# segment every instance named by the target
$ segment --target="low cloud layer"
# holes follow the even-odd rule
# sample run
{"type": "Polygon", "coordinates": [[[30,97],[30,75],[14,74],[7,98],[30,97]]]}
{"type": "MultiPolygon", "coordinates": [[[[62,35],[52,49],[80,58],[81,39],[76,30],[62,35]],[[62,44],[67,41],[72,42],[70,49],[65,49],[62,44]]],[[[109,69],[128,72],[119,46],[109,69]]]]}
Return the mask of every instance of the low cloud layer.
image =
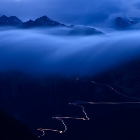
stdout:
{"type": "Polygon", "coordinates": [[[55,35],[56,33],[57,31],[60,32],[60,29],[50,29],[48,34],[46,29],[46,31],[40,29],[36,30],[1,30],[0,35],[1,40],[0,41],[0,72],[11,71],[20,71],[35,75],[61,74],[66,76],[77,75],[93,75],[99,72],[103,72],[108,69],[112,68],[123,63],[124,62],[129,61],[137,57],[139,57],[140,53],[140,41],[139,39],[140,33],[132,31],[129,34],[124,32],[114,33],[109,34],[109,36],[89,36],[85,37],[79,36],[65,36],[55,35]],[[54,34],[53,30],[55,30],[55,34],[54,34]]]}

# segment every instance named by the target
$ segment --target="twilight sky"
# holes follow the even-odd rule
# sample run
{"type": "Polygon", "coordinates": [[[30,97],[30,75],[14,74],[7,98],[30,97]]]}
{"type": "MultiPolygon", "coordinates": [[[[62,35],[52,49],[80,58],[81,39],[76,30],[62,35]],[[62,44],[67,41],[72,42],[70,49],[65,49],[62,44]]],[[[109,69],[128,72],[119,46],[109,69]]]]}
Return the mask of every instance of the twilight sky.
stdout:
{"type": "Polygon", "coordinates": [[[92,24],[93,23],[103,22],[107,20],[107,19],[111,19],[115,16],[120,15],[125,15],[129,17],[139,17],[140,13],[140,1],[138,0],[87,0],[0,0],[0,15],[4,14],[8,16],[14,15],[17,16],[23,20],[34,19],[43,15],[46,15],[51,18],[58,21],[66,23],[92,24]]]}

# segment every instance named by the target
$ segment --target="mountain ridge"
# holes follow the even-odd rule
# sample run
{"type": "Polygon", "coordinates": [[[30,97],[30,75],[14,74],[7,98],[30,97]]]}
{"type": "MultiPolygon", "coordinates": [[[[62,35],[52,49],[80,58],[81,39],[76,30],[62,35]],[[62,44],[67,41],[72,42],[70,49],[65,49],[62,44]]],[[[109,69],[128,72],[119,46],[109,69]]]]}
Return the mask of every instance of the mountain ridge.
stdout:
{"type": "Polygon", "coordinates": [[[132,20],[128,18],[118,17],[116,17],[115,20],[115,28],[122,29],[126,29],[131,27],[137,23],[138,23],[138,21],[132,20]]]}
{"type": "Polygon", "coordinates": [[[64,24],[62,24],[49,18],[45,15],[41,17],[36,19],[37,20],[31,20],[31,19],[25,22],[24,22],[15,16],[11,16],[7,17],[8,16],[4,15],[0,17],[0,26],[14,26],[22,28],[29,28],[42,26],[46,27],[44,26],[54,26],[52,27],[57,26],[67,26],[64,24]]]}
{"type": "Polygon", "coordinates": [[[21,29],[27,29],[36,28],[40,27],[38,28],[51,27],[64,27],[69,28],[70,32],[66,34],[71,35],[96,35],[103,34],[102,32],[92,27],[84,26],[70,25],[66,25],[53,20],[49,18],[45,15],[34,20],[31,19],[25,22],[21,21],[20,19],[15,16],[12,16],[8,17],[4,15],[0,17],[0,26],[8,26],[15,27],[21,29]]]}
{"type": "Polygon", "coordinates": [[[12,16],[8,17],[4,15],[0,17],[0,26],[15,26],[19,25],[23,23],[20,19],[15,16],[12,16]]]}
{"type": "MultiPolygon", "coordinates": [[[[51,19],[45,15],[35,19],[36,20],[33,20],[31,19],[24,22],[22,20],[15,16],[9,16],[9,17],[5,15],[1,15],[3,16],[0,16],[0,26],[12,26],[20,28],[27,28],[44,27],[67,27],[72,28],[76,26],[74,25],[67,25],[56,21],[51,19]]],[[[140,22],[140,19],[135,18],[131,18],[119,16],[117,17],[115,17],[113,23],[114,21],[114,25],[113,28],[120,29],[127,29],[140,22]]]]}
{"type": "Polygon", "coordinates": [[[47,26],[51,27],[62,26],[67,26],[64,24],[62,24],[49,18],[45,15],[46,16],[43,16],[39,18],[38,18],[35,20],[34,21],[30,19],[29,21],[25,22],[24,21],[21,27],[26,28],[34,27],[38,27],[42,26],[43,27],[47,26]]]}

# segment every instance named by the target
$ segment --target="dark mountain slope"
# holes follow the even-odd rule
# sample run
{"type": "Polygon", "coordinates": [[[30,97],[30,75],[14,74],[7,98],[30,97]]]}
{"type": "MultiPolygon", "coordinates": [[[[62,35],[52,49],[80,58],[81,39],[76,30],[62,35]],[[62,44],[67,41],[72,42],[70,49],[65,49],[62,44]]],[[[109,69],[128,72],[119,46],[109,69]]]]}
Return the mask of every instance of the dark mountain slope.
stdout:
{"type": "Polygon", "coordinates": [[[22,21],[15,16],[12,16],[8,17],[4,15],[0,17],[0,26],[18,26],[22,24],[22,21]]]}
{"type": "Polygon", "coordinates": [[[18,121],[14,118],[12,117],[2,110],[0,110],[0,139],[3,140],[37,140],[37,137],[33,134],[31,132],[25,125],[18,121]]]}
{"type": "MultiPolygon", "coordinates": [[[[23,22],[19,19],[17,17],[13,16],[8,17],[3,15],[3,16],[0,17],[0,26],[7,26],[16,27],[20,29],[26,29],[35,28],[52,27],[64,27],[68,29],[69,29],[66,34],[67,35],[92,35],[103,34],[102,32],[95,29],[91,27],[83,26],[76,26],[72,25],[68,26],[69,25],[62,24],[47,17],[48,16],[43,16],[39,18],[38,18],[35,20],[34,21],[30,19],[29,21],[23,22]]],[[[63,34],[64,31],[60,32],[63,34]]]]}
{"type": "MultiPolygon", "coordinates": [[[[35,130],[41,127],[45,128],[49,128],[61,130],[65,130],[63,124],[56,120],[50,118],[53,116],[66,116],[81,117],[85,117],[81,109],[78,107],[68,105],[68,103],[76,101],[97,102],[138,102],[140,98],[140,85],[139,87],[140,79],[140,63],[139,59],[133,61],[116,68],[110,71],[105,74],[99,75],[92,77],[83,77],[67,78],[59,76],[51,76],[40,79],[34,78],[24,74],[20,73],[4,73],[0,74],[0,106],[11,114],[27,124],[32,131],[36,132],[37,135],[41,135],[42,133],[35,130]],[[120,95],[106,85],[111,86],[120,93],[138,99],[125,98],[127,97],[120,95]],[[90,81],[94,81],[101,84],[95,84],[90,81]]],[[[48,139],[51,140],[69,140],[74,139],[87,140],[85,139],[92,140],[94,139],[99,140],[127,140],[131,139],[138,140],[140,139],[139,131],[140,127],[140,104],[124,104],[117,105],[93,105],[83,104],[84,107],[87,114],[91,121],[74,120],[70,119],[64,119],[64,121],[69,129],[63,134],[47,131],[45,136],[40,139],[44,140],[48,139]]]]}
{"type": "Polygon", "coordinates": [[[137,22],[133,20],[131,20],[127,18],[117,17],[115,20],[115,27],[121,29],[125,29],[130,27],[136,24],[137,22]]]}
{"type": "Polygon", "coordinates": [[[60,23],[56,21],[51,20],[51,19],[46,16],[42,16],[42,17],[36,19],[35,21],[31,20],[28,21],[23,23],[21,27],[26,28],[41,27],[54,27],[61,26],[65,26],[65,25],[60,23]]]}

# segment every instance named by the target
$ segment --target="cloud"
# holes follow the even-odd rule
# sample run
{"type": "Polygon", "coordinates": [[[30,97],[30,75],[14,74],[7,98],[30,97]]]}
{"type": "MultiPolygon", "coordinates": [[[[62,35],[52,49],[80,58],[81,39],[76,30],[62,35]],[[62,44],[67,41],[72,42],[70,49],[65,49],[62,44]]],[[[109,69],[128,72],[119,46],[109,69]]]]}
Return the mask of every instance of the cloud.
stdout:
{"type": "Polygon", "coordinates": [[[1,40],[0,41],[0,72],[11,71],[11,70],[16,71],[20,71],[35,75],[62,74],[68,76],[75,75],[79,76],[92,75],[96,74],[99,72],[103,72],[116,66],[139,57],[140,51],[140,41],[139,39],[140,33],[132,31],[129,34],[124,32],[120,33],[111,33],[110,36],[91,36],[85,37],[77,36],[71,37],[73,36],[66,36],[54,35],[61,30],[54,28],[56,29],[50,29],[49,33],[47,28],[46,30],[38,30],[1,30],[0,35],[1,40]],[[55,34],[49,34],[51,32],[54,33],[55,30],[55,34]]]}
{"type": "Polygon", "coordinates": [[[0,12],[1,14],[14,15],[21,17],[24,20],[30,19],[30,18],[34,19],[40,16],[45,15],[46,15],[55,20],[66,23],[88,24],[97,23],[102,23],[108,19],[113,15],[125,15],[129,17],[140,17],[139,1],[137,0],[131,1],[133,0],[101,0],[103,1],[95,0],[45,0],[21,0],[17,2],[14,0],[9,1],[5,1],[1,0],[0,12]]]}

